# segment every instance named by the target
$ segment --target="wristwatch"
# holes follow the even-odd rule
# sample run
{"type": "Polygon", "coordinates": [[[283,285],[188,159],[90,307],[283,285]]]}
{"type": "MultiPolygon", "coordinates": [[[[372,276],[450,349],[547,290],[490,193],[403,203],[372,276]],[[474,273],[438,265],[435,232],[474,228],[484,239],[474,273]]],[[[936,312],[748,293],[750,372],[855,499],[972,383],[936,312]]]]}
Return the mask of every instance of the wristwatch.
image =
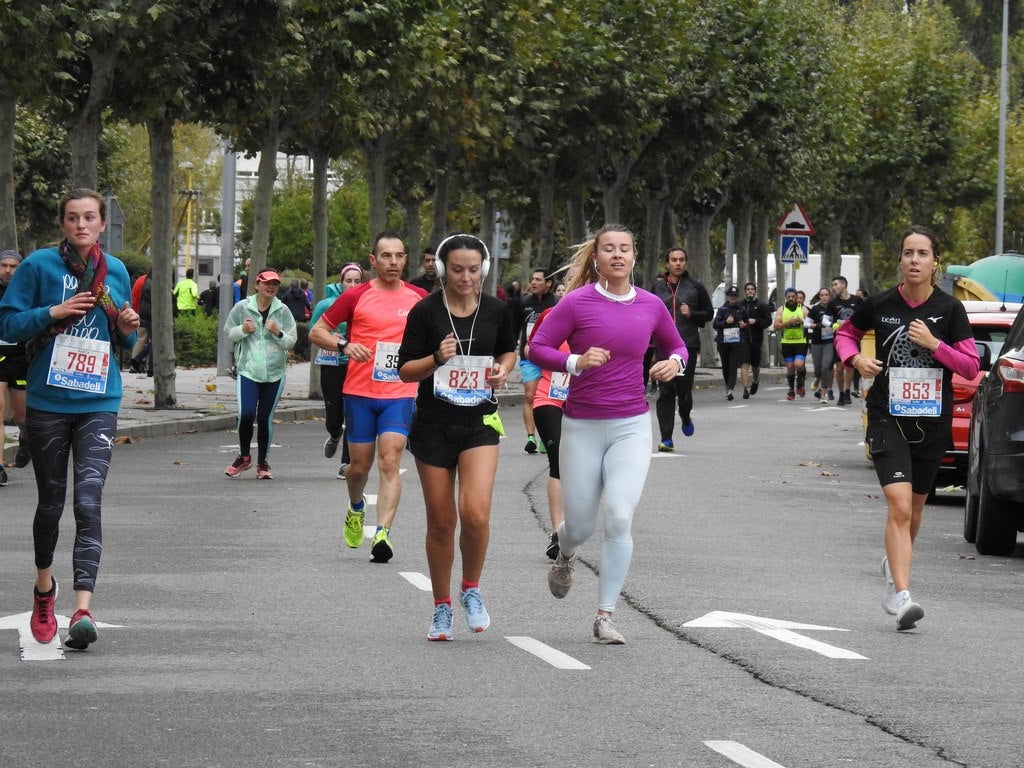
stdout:
{"type": "Polygon", "coordinates": [[[344,336],[340,336],[337,341],[337,348],[339,353],[342,353],[345,346],[347,346],[349,342],[344,336]]]}

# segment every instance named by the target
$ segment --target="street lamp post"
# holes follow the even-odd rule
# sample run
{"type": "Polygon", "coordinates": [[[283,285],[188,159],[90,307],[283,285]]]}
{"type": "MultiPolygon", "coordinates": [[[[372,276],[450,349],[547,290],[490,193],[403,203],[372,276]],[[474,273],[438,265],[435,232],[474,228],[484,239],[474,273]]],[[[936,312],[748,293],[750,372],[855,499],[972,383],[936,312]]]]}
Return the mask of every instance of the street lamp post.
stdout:
{"type": "Polygon", "coordinates": [[[1008,32],[1009,0],[1003,0],[1003,15],[999,109],[998,165],[997,176],[997,185],[995,247],[995,255],[1003,254],[1004,214],[1005,180],[1007,104],[1008,60],[1008,32]]]}
{"type": "MultiPolygon", "coordinates": [[[[186,189],[177,190],[179,194],[185,196],[185,208],[186,228],[184,246],[185,266],[186,272],[191,266],[191,244],[192,222],[193,200],[198,196],[199,192],[192,187],[192,174],[193,164],[189,162],[185,162],[180,165],[186,170],[186,189]]],[[[197,229],[196,250],[196,254],[198,259],[198,231],[197,229]]]]}

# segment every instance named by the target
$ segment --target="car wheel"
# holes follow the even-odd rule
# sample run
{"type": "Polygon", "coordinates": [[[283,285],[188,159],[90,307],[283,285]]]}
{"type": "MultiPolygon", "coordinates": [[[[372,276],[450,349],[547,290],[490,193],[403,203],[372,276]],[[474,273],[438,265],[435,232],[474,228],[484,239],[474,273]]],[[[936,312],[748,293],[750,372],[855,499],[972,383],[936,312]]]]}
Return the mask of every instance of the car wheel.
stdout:
{"type": "Polygon", "coordinates": [[[975,543],[977,535],[978,519],[978,495],[971,492],[971,484],[969,479],[964,483],[965,491],[965,503],[964,514],[963,537],[969,543],[975,543]]]}
{"type": "Polygon", "coordinates": [[[979,462],[977,525],[975,547],[981,555],[1011,556],[1016,548],[1017,516],[1010,507],[994,498],[991,493],[984,464],[979,462]]]}

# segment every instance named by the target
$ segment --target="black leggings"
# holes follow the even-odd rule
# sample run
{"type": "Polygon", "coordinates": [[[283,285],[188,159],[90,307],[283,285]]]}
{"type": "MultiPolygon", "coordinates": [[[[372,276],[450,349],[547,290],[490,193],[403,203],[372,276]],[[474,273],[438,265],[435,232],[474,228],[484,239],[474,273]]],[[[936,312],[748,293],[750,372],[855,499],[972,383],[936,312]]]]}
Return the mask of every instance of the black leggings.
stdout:
{"type": "Polygon", "coordinates": [[[28,408],[26,426],[38,492],[38,503],[33,523],[33,534],[36,568],[41,569],[51,568],[59,534],[59,525],[65,505],[69,454],[74,453],[73,508],[76,526],[73,554],[74,588],[94,593],[102,547],[101,504],[102,492],[110,462],[117,424],[117,414],[113,412],[99,412],[80,414],[55,413],[28,408]]]}
{"type": "Polygon", "coordinates": [[[743,344],[730,344],[718,343],[718,349],[721,360],[722,372],[724,382],[726,389],[730,391],[735,388],[737,377],[737,369],[747,354],[743,344]]]}
{"type": "Polygon", "coordinates": [[[344,430],[344,401],[343,388],[347,372],[348,363],[337,366],[325,365],[320,365],[320,381],[324,404],[326,429],[333,440],[342,439],[342,454],[341,463],[346,464],[350,463],[349,445],[344,430]]]}
{"type": "Polygon", "coordinates": [[[541,405],[532,410],[537,431],[544,445],[549,465],[549,477],[560,480],[559,457],[559,446],[561,434],[562,408],[554,405],[541,405]]]}
{"type": "Polygon", "coordinates": [[[254,420],[256,424],[257,450],[257,464],[266,464],[273,431],[273,415],[284,386],[285,378],[272,382],[256,382],[240,374],[237,381],[239,407],[238,430],[240,452],[241,456],[250,456],[254,420]]]}

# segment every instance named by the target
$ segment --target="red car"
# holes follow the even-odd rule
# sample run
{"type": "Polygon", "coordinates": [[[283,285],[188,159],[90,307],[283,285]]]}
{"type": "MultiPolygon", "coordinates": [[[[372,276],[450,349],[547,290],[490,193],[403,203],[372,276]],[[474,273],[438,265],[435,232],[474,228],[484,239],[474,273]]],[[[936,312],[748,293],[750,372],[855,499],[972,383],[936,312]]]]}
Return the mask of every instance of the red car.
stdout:
{"type": "Polygon", "coordinates": [[[979,384],[993,362],[998,358],[1009,329],[1022,305],[1018,303],[1004,303],[988,301],[964,301],[979,353],[981,368],[973,380],[966,380],[955,373],[952,380],[953,392],[952,448],[945,455],[936,484],[936,490],[952,485],[962,486],[967,478],[969,432],[975,392],[979,384]]]}

